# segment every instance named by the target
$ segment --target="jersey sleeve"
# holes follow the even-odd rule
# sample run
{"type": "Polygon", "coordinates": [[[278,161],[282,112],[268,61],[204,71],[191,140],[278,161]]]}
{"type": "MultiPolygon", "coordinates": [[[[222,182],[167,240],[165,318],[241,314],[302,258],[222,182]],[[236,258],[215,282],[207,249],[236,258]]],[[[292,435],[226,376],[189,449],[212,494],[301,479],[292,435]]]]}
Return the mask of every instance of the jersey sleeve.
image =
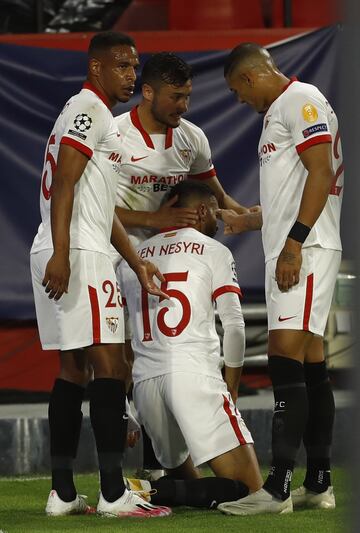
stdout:
{"type": "Polygon", "coordinates": [[[189,172],[189,176],[194,179],[207,179],[216,176],[216,172],[212,162],[211,156],[211,152],[208,140],[206,136],[203,131],[199,129],[196,133],[197,148],[196,153],[194,160],[191,165],[189,172]]]}
{"type": "Polygon", "coordinates": [[[241,297],[242,295],[241,290],[238,283],[235,262],[233,257],[229,249],[223,246],[219,246],[211,253],[212,275],[212,300],[215,301],[223,294],[228,293],[234,293],[241,297]]]}
{"type": "Polygon", "coordinates": [[[312,91],[298,91],[290,95],[283,110],[284,120],[292,135],[297,152],[300,154],[305,150],[313,145],[332,142],[325,99],[315,87],[312,91]]]}
{"type": "Polygon", "coordinates": [[[72,146],[90,158],[92,157],[95,147],[106,135],[110,126],[106,109],[102,106],[84,102],[82,105],[80,102],[72,106],[66,111],[64,133],[61,139],[60,143],[72,146]]]}

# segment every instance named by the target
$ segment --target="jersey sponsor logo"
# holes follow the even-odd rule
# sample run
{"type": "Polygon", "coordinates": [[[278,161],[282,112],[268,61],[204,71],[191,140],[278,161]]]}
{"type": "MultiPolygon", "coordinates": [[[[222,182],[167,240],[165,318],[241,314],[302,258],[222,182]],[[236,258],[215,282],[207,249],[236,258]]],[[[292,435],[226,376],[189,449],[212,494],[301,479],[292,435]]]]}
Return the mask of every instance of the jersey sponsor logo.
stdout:
{"type": "Polygon", "coordinates": [[[112,152],[109,157],[108,159],[112,161],[120,163],[122,159],[122,157],[119,153],[113,152],[112,152]]]}
{"type": "Polygon", "coordinates": [[[266,164],[270,162],[271,158],[271,154],[277,150],[277,149],[274,143],[270,142],[262,145],[258,153],[259,159],[259,163],[261,167],[266,164]]]}
{"type": "Polygon", "coordinates": [[[165,176],[147,175],[139,176],[131,175],[131,185],[139,185],[155,183],[170,185],[174,185],[179,182],[184,180],[187,176],[183,174],[176,176],[165,176]]]}
{"type": "Polygon", "coordinates": [[[321,132],[328,131],[328,128],[326,123],[320,123],[322,124],[317,124],[315,125],[305,129],[302,133],[303,133],[304,138],[306,138],[316,133],[321,132]]]}
{"type": "Polygon", "coordinates": [[[302,111],[302,115],[305,121],[311,123],[315,122],[318,118],[318,113],[316,108],[313,104],[309,103],[308,103],[303,106],[302,111]]]}
{"type": "Polygon", "coordinates": [[[68,132],[68,134],[70,134],[79,138],[83,140],[84,140],[88,137],[82,133],[79,132],[71,129],[69,129],[68,132]]]}
{"type": "Polygon", "coordinates": [[[82,132],[86,131],[90,129],[92,124],[92,119],[85,113],[81,113],[76,116],[74,122],[75,129],[81,132],[82,132]]]}
{"type": "Polygon", "coordinates": [[[132,155],[131,160],[132,162],[136,162],[148,157],[150,156],[135,157],[133,156],[132,155]]]}
{"type": "Polygon", "coordinates": [[[106,323],[108,328],[113,334],[117,331],[119,322],[119,318],[117,317],[106,317],[106,323]]]}
{"type": "Polygon", "coordinates": [[[280,322],[286,321],[292,319],[296,317],[296,315],[292,316],[286,317],[283,317],[279,316],[278,319],[279,323],[280,322]]]}

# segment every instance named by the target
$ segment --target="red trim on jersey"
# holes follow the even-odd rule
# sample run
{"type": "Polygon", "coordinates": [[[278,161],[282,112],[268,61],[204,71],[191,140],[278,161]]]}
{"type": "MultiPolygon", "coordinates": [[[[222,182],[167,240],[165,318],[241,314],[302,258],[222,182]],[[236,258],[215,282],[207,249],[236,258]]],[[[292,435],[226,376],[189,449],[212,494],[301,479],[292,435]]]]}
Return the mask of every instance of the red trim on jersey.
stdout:
{"type": "Polygon", "coordinates": [[[212,299],[214,301],[220,296],[223,294],[228,293],[235,293],[239,295],[242,299],[242,293],[240,288],[236,286],[227,285],[223,285],[225,286],[220,287],[213,292],[212,299]]]}
{"type": "Polygon", "coordinates": [[[307,282],[306,291],[305,302],[303,320],[303,330],[305,331],[309,331],[309,322],[312,304],[313,294],[313,274],[311,274],[307,276],[307,282]]]}
{"type": "Polygon", "coordinates": [[[229,418],[230,422],[237,437],[241,445],[243,445],[247,444],[245,439],[238,424],[237,418],[231,411],[229,399],[223,394],[224,401],[223,406],[225,412],[229,418]]]}
{"type": "MultiPolygon", "coordinates": [[[[150,136],[146,130],[142,126],[138,113],[138,105],[130,111],[130,117],[133,124],[140,132],[147,146],[152,149],[155,149],[154,145],[150,136]]],[[[165,140],[165,149],[166,149],[172,146],[173,138],[173,128],[167,128],[165,140]]]]}
{"type": "Polygon", "coordinates": [[[203,180],[208,179],[212,177],[216,176],[216,172],[215,168],[213,168],[205,172],[197,174],[189,174],[188,177],[192,179],[196,179],[203,180]]]}
{"type": "Polygon", "coordinates": [[[97,344],[101,343],[101,338],[100,317],[99,302],[98,300],[97,291],[94,287],[88,286],[88,289],[91,307],[92,317],[93,339],[93,344],[97,344]]]}
{"type": "Polygon", "coordinates": [[[96,88],[91,82],[87,81],[85,81],[83,85],[83,88],[91,91],[97,95],[95,96],[98,96],[108,108],[111,112],[111,107],[110,102],[107,97],[96,88]]]}
{"type": "Polygon", "coordinates": [[[290,79],[290,81],[283,87],[282,92],[282,93],[286,91],[293,82],[298,81],[297,77],[296,76],[292,76],[290,79]]]}
{"type": "Polygon", "coordinates": [[[324,143],[330,143],[332,142],[332,138],[330,134],[326,134],[322,135],[319,135],[310,139],[309,139],[302,143],[296,146],[296,151],[297,149],[298,154],[300,154],[311,146],[324,143]]]}
{"type": "Polygon", "coordinates": [[[173,142],[173,130],[172,128],[168,128],[166,133],[165,142],[165,149],[167,149],[172,146],[173,142]]]}
{"type": "Polygon", "coordinates": [[[85,155],[90,159],[92,158],[93,152],[91,149],[79,142],[69,137],[65,136],[63,136],[60,142],[60,144],[70,145],[71,146],[85,155]]]}

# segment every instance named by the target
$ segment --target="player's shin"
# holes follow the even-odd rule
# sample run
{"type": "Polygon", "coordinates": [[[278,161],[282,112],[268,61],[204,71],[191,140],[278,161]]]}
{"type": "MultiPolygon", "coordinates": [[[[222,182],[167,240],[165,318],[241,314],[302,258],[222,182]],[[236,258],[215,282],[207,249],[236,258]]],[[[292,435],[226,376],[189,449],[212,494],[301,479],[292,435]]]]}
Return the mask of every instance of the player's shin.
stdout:
{"type": "Polygon", "coordinates": [[[285,500],[290,496],[290,484],[296,457],[302,438],[308,414],[307,395],[305,386],[303,365],[298,361],[289,358],[272,355],[269,359],[269,373],[273,385],[275,405],[273,417],[272,432],[272,451],[273,457],[269,475],[264,485],[265,489],[278,499],[285,500]]]}
{"type": "Polygon", "coordinates": [[[57,379],[54,384],[50,399],[48,412],[50,432],[50,446],[52,478],[52,489],[57,491],[58,496],[65,502],[69,502],[74,500],[76,496],[76,491],[73,479],[73,461],[76,456],[80,433],[82,418],[81,406],[84,395],[84,388],[78,385],[62,379],[57,379]]]}
{"type": "Polygon", "coordinates": [[[307,470],[304,482],[304,486],[311,491],[320,493],[326,491],[331,484],[330,473],[330,453],[335,411],[334,397],[326,367],[325,361],[318,363],[305,363],[304,366],[308,397],[309,407],[309,415],[303,439],[307,454],[307,470]]]}
{"type": "Polygon", "coordinates": [[[110,378],[97,378],[90,385],[90,414],[91,422],[95,437],[98,455],[100,475],[101,491],[103,496],[107,502],[113,502],[119,498],[124,492],[125,488],[122,475],[122,461],[125,445],[127,430],[127,416],[125,413],[125,383],[119,380],[110,378]]]}

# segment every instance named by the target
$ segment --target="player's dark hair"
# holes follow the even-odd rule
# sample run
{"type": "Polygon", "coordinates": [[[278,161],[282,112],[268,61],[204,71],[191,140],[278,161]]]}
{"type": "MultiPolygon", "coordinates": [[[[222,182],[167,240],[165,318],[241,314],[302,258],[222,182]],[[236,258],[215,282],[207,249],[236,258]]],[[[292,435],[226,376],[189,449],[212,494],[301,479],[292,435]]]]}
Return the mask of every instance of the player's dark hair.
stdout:
{"type": "Polygon", "coordinates": [[[166,52],[161,52],[151,56],[144,64],[141,75],[141,84],[148,84],[153,87],[163,84],[173,85],[177,87],[183,86],[189,80],[193,77],[192,67],[185,62],[185,61],[175,54],[166,52]]]}
{"type": "Polygon", "coordinates": [[[99,32],[91,39],[88,50],[88,55],[91,57],[94,53],[98,52],[102,52],[110,48],[115,46],[126,45],[135,47],[135,43],[133,39],[129,36],[120,32],[108,31],[103,32],[99,32]]]}
{"type": "Polygon", "coordinates": [[[224,77],[231,75],[234,69],[243,62],[253,56],[259,56],[263,48],[256,43],[248,42],[247,43],[243,43],[235,47],[227,57],[226,57],[224,65],[224,77]]]}
{"type": "Polygon", "coordinates": [[[213,190],[207,185],[197,180],[187,179],[176,184],[165,196],[161,204],[163,204],[178,195],[178,199],[175,204],[172,205],[172,207],[187,207],[192,199],[201,199],[205,200],[215,196],[213,190]]]}

